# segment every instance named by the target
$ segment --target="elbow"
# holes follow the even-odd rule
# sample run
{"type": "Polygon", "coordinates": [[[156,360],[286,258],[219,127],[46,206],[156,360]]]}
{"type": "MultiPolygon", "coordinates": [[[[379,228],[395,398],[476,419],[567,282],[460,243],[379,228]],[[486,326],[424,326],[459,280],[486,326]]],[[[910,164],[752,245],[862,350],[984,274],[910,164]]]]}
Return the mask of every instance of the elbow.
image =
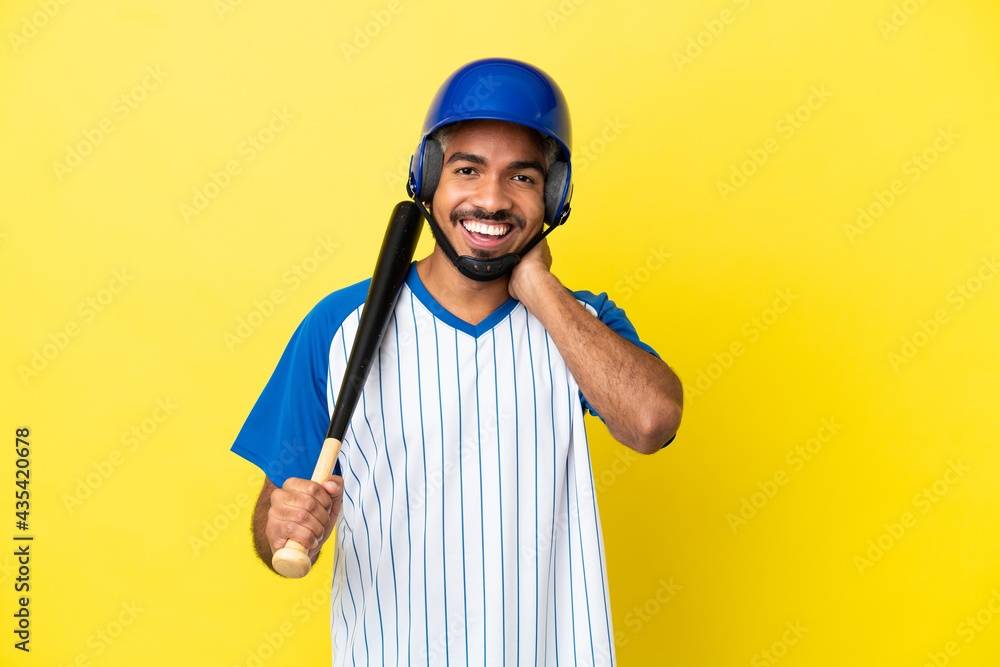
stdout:
{"type": "Polygon", "coordinates": [[[631,444],[632,448],[639,453],[649,455],[659,451],[674,437],[680,426],[682,411],[680,403],[670,399],[667,399],[653,409],[648,410],[638,425],[634,440],[631,444]]]}

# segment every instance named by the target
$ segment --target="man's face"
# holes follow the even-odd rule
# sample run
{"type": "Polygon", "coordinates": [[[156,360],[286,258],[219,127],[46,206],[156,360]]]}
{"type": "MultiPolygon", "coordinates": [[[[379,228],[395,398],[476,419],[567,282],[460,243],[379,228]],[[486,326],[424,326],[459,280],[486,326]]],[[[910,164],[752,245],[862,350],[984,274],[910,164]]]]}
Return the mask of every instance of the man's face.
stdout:
{"type": "Polygon", "coordinates": [[[463,122],[448,139],[441,177],[432,201],[433,213],[440,227],[459,255],[467,255],[487,259],[520,250],[540,231],[544,215],[544,154],[541,139],[533,130],[516,124],[490,120],[477,120],[463,122]]]}

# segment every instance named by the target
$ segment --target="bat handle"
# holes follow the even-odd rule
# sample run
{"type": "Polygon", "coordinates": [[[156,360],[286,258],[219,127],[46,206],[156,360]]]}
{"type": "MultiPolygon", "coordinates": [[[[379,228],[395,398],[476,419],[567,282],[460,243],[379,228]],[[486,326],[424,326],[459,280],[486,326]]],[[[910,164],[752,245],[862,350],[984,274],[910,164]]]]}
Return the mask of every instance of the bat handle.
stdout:
{"type": "MultiPolygon", "coordinates": [[[[288,578],[302,578],[310,571],[312,563],[307,553],[306,547],[293,540],[288,540],[285,546],[275,552],[272,558],[272,565],[276,572],[288,578]]],[[[323,483],[332,473],[342,444],[340,439],[330,437],[325,440],[311,480],[318,483],[323,483]]]]}

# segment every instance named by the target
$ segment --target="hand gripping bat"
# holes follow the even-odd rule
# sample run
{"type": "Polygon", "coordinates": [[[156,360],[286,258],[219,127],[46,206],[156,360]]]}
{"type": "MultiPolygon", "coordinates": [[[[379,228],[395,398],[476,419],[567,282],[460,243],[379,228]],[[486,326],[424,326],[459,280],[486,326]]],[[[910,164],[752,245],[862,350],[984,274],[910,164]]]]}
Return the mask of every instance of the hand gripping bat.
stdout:
{"type": "MultiPolygon", "coordinates": [[[[396,205],[392,213],[378,257],[360,320],[358,331],[348,361],[340,390],[321,452],[311,478],[313,482],[322,483],[331,475],[341,448],[341,441],[350,421],[376,355],[413,257],[422,226],[423,219],[416,205],[410,201],[403,201],[396,205]]],[[[279,574],[289,578],[301,578],[309,572],[311,564],[306,547],[290,539],[285,546],[275,552],[271,564],[279,574]]]]}

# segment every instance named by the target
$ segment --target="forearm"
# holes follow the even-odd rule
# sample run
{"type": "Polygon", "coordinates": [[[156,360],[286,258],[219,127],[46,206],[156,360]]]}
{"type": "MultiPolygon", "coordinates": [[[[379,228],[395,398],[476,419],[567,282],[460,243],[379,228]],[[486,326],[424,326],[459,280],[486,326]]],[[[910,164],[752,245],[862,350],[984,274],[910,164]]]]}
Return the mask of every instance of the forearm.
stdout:
{"type": "Polygon", "coordinates": [[[259,558],[273,571],[272,561],[273,553],[266,532],[271,492],[277,487],[266,477],[256,504],[251,523],[253,541],[255,550],[259,558]]]}
{"type": "Polygon", "coordinates": [[[664,362],[618,335],[583,307],[552,273],[539,271],[519,293],[523,304],[542,322],[591,406],[601,415],[615,439],[641,453],[653,453],[672,437],[679,427],[682,407],[682,387],[678,378],[664,362]]]}

